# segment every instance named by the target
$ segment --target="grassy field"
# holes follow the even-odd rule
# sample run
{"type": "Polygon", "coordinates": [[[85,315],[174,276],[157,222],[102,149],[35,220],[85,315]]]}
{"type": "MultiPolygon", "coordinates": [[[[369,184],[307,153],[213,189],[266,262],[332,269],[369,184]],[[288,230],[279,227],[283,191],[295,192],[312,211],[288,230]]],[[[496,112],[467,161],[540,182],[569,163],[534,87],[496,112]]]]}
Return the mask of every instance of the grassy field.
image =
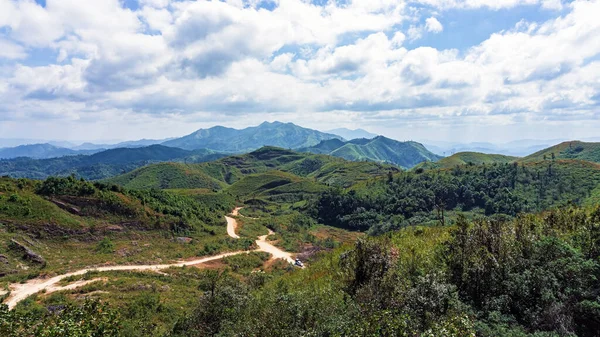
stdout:
{"type": "Polygon", "coordinates": [[[502,164],[514,162],[519,158],[515,157],[496,154],[488,154],[473,152],[460,152],[447,157],[443,158],[435,162],[425,162],[416,166],[413,170],[424,169],[446,169],[464,165],[480,165],[485,164],[487,165],[496,163],[497,164],[502,164]]]}
{"type": "Polygon", "coordinates": [[[540,151],[525,157],[520,160],[522,162],[532,162],[546,160],[550,161],[554,159],[576,159],[599,163],[600,163],[600,143],[595,143],[576,141],[568,141],[540,151]]]}

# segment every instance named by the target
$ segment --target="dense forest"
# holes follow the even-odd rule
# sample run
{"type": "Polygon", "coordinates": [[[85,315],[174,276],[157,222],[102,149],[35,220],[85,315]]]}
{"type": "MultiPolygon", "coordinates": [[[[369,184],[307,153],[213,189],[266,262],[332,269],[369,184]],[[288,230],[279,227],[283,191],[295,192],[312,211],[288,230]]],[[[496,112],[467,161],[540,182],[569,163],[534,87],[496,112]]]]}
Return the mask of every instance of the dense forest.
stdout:
{"type": "Polygon", "coordinates": [[[361,184],[347,190],[331,189],[323,193],[315,202],[311,210],[316,218],[323,223],[355,230],[372,230],[375,234],[409,225],[432,222],[446,225],[444,211],[454,211],[471,212],[478,214],[515,216],[523,212],[537,212],[551,207],[572,204],[587,204],[599,196],[597,187],[600,182],[600,172],[596,164],[580,161],[547,161],[527,165],[514,163],[485,165],[464,165],[449,169],[425,171],[421,170],[391,174],[385,179],[380,179],[361,184]]]}

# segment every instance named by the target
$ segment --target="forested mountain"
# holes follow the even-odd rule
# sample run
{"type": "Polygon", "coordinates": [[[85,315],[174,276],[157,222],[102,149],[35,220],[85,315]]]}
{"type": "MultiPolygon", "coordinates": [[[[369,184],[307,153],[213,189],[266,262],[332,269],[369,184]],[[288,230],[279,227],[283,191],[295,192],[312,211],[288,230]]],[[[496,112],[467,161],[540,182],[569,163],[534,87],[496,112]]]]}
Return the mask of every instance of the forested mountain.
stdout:
{"type": "Polygon", "coordinates": [[[522,162],[527,162],[558,159],[577,159],[600,163],[600,143],[596,143],[576,141],[567,141],[537,152],[527,156],[521,159],[522,162]]]}
{"type": "Polygon", "coordinates": [[[445,157],[435,162],[424,162],[416,166],[415,169],[423,168],[423,169],[446,168],[452,168],[456,166],[467,165],[484,165],[497,163],[498,164],[503,164],[516,161],[518,157],[507,156],[498,154],[489,154],[474,152],[460,152],[447,157],[445,157]]]}
{"type": "Polygon", "coordinates": [[[37,159],[42,159],[60,157],[81,154],[90,154],[98,151],[91,150],[81,151],[64,148],[45,143],[46,144],[40,144],[22,145],[10,148],[0,148],[0,159],[9,159],[21,157],[27,157],[37,159]]]}
{"type": "Polygon", "coordinates": [[[434,154],[429,151],[421,144],[414,142],[401,142],[381,136],[378,136],[373,139],[355,139],[345,142],[338,140],[326,140],[312,147],[299,149],[298,151],[316,153],[327,154],[353,161],[372,161],[393,164],[405,168],[411,168],[420,163],[425,162],[438,160],[443,157],[434,154]]]}
{"type": "Polygon", "coordinates": [[[239,153],[248,152],[266,146],[273,146],[285,148],[297,148],[311,146],[317,144],[323,140],[336,138],[341,139],[339,136],[301,127],[290,123],[272,122],[274,123],[265,122],[260,125],[255,127],[249,127],[241,130],[219,126],[199,130],[187,136],[171,140],[163,143],[164,146],[177,147],[190,150],[204,148],[222,152],[239,153]]]}
{"type": "Polygon", "coordinates": [[[201,162],[213,160],[223,157],[224,155],[208,150],[199,150],[191,151],[159,145],[153,145],[148,147],[111,149],[90,155],[67,156],[58,158],[44,159],[18,158],[7,160],[0,160],[0,175],[40,179],[44,179],[50,176],[67,176],[73,174],[79,177],[91,180],[103,179],[124,173],[148,164],[167,161],[184,162],[201,162]]]}

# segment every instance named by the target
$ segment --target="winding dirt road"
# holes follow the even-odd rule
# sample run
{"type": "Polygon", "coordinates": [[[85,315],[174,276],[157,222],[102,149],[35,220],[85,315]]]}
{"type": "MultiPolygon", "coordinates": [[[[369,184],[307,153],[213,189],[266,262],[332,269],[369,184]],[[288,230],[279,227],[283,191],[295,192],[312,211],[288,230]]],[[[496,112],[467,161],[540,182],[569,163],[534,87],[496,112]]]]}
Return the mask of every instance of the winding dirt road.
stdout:
{"type": "MultiPolygon", "coordinates": [[[[227,226],[227,232],[229,236],[233,238],[237,239],[241,238],[235,232],[237,226],[237,222],[236,219],[232,218],[233,217],[226,216],[227,226]]],[[[234,216],[238,216],[240,208],[242,207],[237,207],[232,211],[231,215],[234,216]]]]}
{"type": "MultiPolygon", "coordinates": [[[[127,265],[87,268],[47,279],[43,278],[32,279],[24,283],[17,283],[9,285],[10,295],[4,302],[11,310],[21,301],[32,295],[44,290],[46,294],[58,291],[69,290],[84,286],[88,284],[106,279],[102,278],[78,281],[65,286],[56,285],[62,280],[69,277],[82,275],[88,272],[95,271],[101,272],[110,271],[157,271],[173,267],[193,266],[224,258],[230,256],[249,253],[253,251],[236,251],[198,259],[185,261],[180,261],[172,264],[150,265],[127,265]]],[[[269,234],[259,237],[256,243],[259,248],[254,251],[260,251],[270,253],[274,259],[283,259],[291,263],[294,263],[291,253],[286,252],[278,248],[267,242],[267,236],[274,233],[269,229],[269,234]]],[[[227,231],[229,236],[238,239],[239,237],[235,232],[237,225],[237,220],[226,215],[227,225],[227,231]]],[[[237,216],[241,207],[234,209],[231,215],[237,216]]]]}

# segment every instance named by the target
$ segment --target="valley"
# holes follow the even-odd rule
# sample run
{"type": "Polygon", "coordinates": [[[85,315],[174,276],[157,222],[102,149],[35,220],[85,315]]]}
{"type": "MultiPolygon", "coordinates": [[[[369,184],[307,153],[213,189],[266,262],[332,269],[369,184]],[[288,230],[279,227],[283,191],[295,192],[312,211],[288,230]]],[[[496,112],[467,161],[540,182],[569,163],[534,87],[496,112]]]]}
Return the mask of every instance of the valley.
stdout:
{"type": "MultiPolygon", "coordinates": [[[[113,336],[298,335],[350,335],[363,329],[366,335],[380,335],[382,331],[438,335],[444,331],[456,331],[452,336],[550,336],[561,328],[552,324],[551,314],[555,309],[576,336],[593,336],[593,309],[598,249],[597,219],[600,200],[600,166],[595,159],[595,143],[568,142],[522,158],[463,151],[443,158],[432,154],[419,143],[399,142],[380,137],[347,141],[338,138],[314,140],[309,132],[296,141],[313,145],[294,150],[268,145],[240,153],[223,153],[212,150],[171,148],[163,145],[106,150],[94,154],[45,159],[18,158],[0,162],[38,175],[10,173],[0,181],[0,295],[5,306],[0,312],[0,333],[10,328],[35,335],[64,324],[80,324],[106,317],[120,322],[113,336]],[[537,284],[557,284],[541,295],[537,284]],[[306,268],[294,267],[296,257],[306,264],[306,268]],[[516,275],[535,275],[525,281],[516,275]],[[561,271],[576,268],[568,277],[561,271]]],[[[96,332],[108,326],[94,323],[85,328],[96,332]]]]}

